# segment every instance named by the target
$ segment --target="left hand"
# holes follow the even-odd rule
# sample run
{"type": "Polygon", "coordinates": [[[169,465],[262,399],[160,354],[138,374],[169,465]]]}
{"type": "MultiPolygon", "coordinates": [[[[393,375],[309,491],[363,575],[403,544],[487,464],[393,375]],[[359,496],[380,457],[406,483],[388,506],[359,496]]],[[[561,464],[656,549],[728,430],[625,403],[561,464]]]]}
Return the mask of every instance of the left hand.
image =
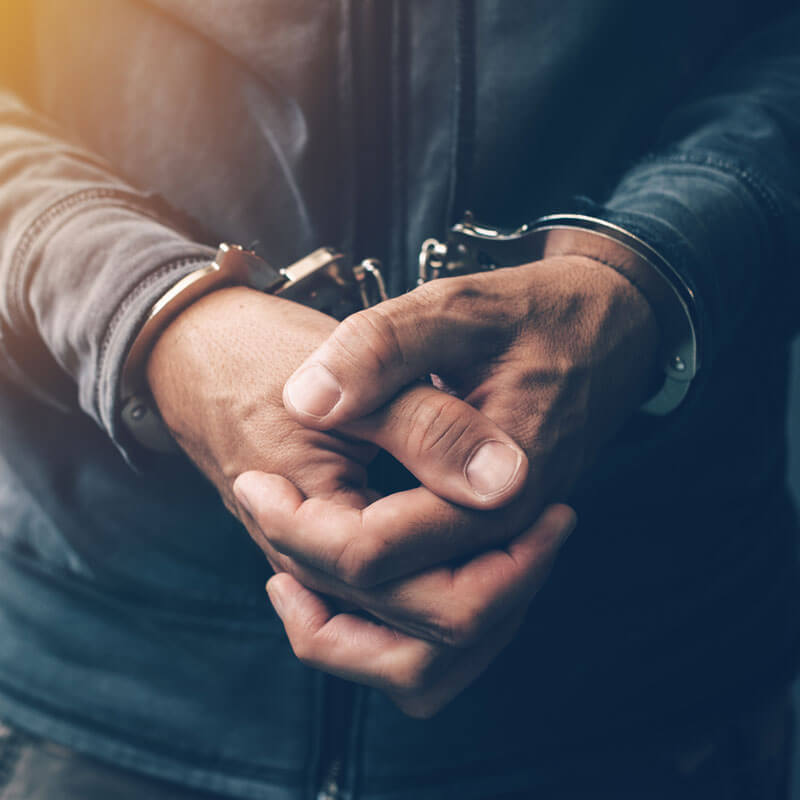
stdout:
{"type": "MultiPolygon", "coordinates": [[[[266,584],[270,599],[282,621],[296,656],[305,664],[385,692],[401,710],[414,717],[430,717],[476,679],[515,635],[535,594],[546,579],[559,550],[575,525],[575,513],[565,505],[553,505],[530,527],[503,548],[489,550],[463,564],[440,567],[370,589],[358,589],[325,574],[293,563],[290,558],[273,553],[272,561],[279,572],[266,584]],[[345,607],[323,598],[323,594],[345,600],[345,607]]],[[[251,499],[276,495],[282,508],[273,509],[269,503],[249,503],[255,524],[267,532],[276,519],[290,520],[302,498],[299,493],[271,492],[269,484],[283,479],[249,472],[242,480],[251,499]]],[[[269,545],[255,538],[268,551],[269,545]]]]}
{"type": "MultiPolygon", "coordinates": [[[[385,412],[381,405],[409,383],[435,372],[438,382],[482,411],[522,445],[530,461],[526,494],[499,511],[474,511],[446,502],[423,487],[381,499],[355,513],[332,503],[306,501],[287,481],[251,473],[251,507],[266,543],[281,553],[279,567],[291,574],[273,577],[270,591],[295,649],[312,665],[395,693],[403,678],[389,679],[383,665],[403,666],[397,652],[417,650],[415,679],[426,678],[398,703],[411,713],[431,713],[471,682],[512,636],[564,537],[544,535],[545,546],[518,565],[515,576],[494,587],[518,609],[501,624],[497,613],[485,614],[498,604],[477,569],[468,592],[456,591],[451,604],[445,589],[457,587],[456,570],[440,564],[512,538],[531,524],[546,502],[564,496],[584,465],[645,398],[656,376],[657,327],[649,304],[625,278],[603,264],[586,257],[567,256],[485,274],[440,280],[346,319],[297,371],[284,390],[286,410],[306,426],[325,430],[336,426],[356,436],[362,419],[372,426],[385,412]],[[318,398],[313,397],[315,365],[322,365],[342,389],[329,411],[320,417],[318,398]],[[334,614],[320,597],[308,588],[338,597],[384,620],[388,628],[350,614],[334,614]],[[458,618],[459,636],[442,637],[443,626],[425,622],[447,620],[458,618]],[[438,676],[449,658],[452,662],[431,690],[424,664],[435,664],[438,676]],[[341,571],[343,548],[359,557],[341,571]],[[317,416],[301,410],[309,400],[317,416]],[[471,652],[477,631],[480,651],[471,652]],[[495,637],[484,634],[496,625],[495,637]]],[[[549,510],[518,542],[533,541],[548,529],[549,510]]],[[[481,564],[492,574],[499,550],[490,550],[467,564],[481,564]]]]}
{"type": "Polygon", "coordinates": [[[371,411],[380,416],[383,404],[407,384],[433,374],[435,383],[481,411],[523,447],[529,461],[526,490],[522,497],[529,523],[546,503],[564,498],[581,471],[653,389],[657,376],[658,327],[648,301],[625,277],[604,264],[587,257],[571,255],[551,258],[509,269],[433,281],[405,295],[353,315],[340,324],[327,339],[294,373],[283,391],[287,412],[304,426],[321,430],[337,428],[358,436],[360,423],[371,411]],[[314,399],[314,373],[322,366],[338,383],[342,392],[324,415],[305,411],[314,399]]]}

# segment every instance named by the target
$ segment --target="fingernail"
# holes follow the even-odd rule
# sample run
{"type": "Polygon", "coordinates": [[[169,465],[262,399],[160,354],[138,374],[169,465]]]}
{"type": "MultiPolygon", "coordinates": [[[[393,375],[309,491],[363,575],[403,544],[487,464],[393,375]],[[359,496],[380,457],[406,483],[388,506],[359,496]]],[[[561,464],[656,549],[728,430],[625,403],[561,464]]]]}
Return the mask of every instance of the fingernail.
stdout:
{"type": "Polygon", "coordinates": [[[292,376],[286,385],[286,395],[289,402],[296,411],[318,419],[325,417],[338,403],[342,393],[341,387],[336,379],[328,369],[318,363],[306,368],[292,376]]]}
{"type": "Polygon", "coordinates": [[[266,589],[271,603],[275,611],[281,619],[283,619],[284,599],[276,583],[269,581],[266,585],[266,589]]]}
{"type": "Polygon", "coordinates": [[[475,493],[481,496],[489,496],[497,494],[506,488],[513,480],[517,473],[522,459],[520,452],[498,441],[489,441],[480,446],[473,454],[467,464],[465,471],[466,478],[475,493]]]}
{"type": "Polygon", "coordinates": [[[250,473],[242,473],[235,481],[233,485],[233,491],[237,500],[244,509],[253,517],[253,509],[255,505],[255,497],[257,490],[258,477],[250,473]]]}

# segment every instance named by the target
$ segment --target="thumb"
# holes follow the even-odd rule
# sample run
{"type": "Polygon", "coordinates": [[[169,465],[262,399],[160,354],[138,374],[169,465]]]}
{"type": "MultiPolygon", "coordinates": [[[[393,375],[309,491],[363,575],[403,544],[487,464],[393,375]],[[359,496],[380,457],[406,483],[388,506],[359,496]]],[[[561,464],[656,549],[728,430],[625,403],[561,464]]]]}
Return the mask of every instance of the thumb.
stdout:
{"type": "Polygon", "coordinates": [[[447,365],[463,360],[468,349],[466,337],[453,330],[444,330],[447,324],[441,314],[435,313],[435,304],[430,296],[433,290],[426,286],[353,315],[344,320],[321,346],[296,370],[284,387],[283,399],[287,412],[304,426],[319,429],[331,429],[364,416],[377,409],[404,387],[447,365]]]}
{"type": "Polygon", "coordinates": [[[349,435],[372,442],[395,457],[425,486],[440,497],[471,508],[488,509],[501,507],[518,495],[525,485],[528,471],[528,460],[524,452],[514,440],[485,415],[462,400],[423,384],[417,384],[399,393],[396,397],[373,413],[341,426],[339,430],[349,435]]]}

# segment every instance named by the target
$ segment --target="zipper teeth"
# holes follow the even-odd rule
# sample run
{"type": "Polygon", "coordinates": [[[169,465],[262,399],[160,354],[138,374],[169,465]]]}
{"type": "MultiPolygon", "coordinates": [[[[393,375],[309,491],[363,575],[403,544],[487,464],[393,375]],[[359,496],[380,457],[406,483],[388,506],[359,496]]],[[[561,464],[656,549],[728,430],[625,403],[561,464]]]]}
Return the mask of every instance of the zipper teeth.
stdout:
{"type": "MultiPolygon", "coordinates": [[[[407,178],[409,153],[408,146],[409,137],[408,84],[410,70],[409,37],[409,9],[405,2],[392,3],[391,52],[392,66],[390,72],[391,88],[390,117],[391,150],[390,154],[392,191],[391,217],[394,227],[390,244],[390,263],[414,267],[413,261],[407,258],[408,246],[408,191],[407,178]]],[[[396,269],[389,275],[391,295],[400,295],[415,285],[416,269],[412,272],[410,282],[408,269],[396,269]]]]}
{"type": "Polygon", "coordinates": [[[452,127],[454,134],[454,141],[451,155],[451,171],[447,210],[446,228],[457,221],[456,215],[460,215],[464,211],[467,198],[469,178],[473,160],[476,92],[475,57],[475,0],[458,0],[456,28],[455,67],[455,80],[452,127]]]}
{"type": "Polygon", "coordinates": [[[342,758],[336,758],[331,763],[320,790],[317,796],[317,800],[339,800],[342,796],[340,791],[339,778],[342,772],[343,762],[342,758]]]}

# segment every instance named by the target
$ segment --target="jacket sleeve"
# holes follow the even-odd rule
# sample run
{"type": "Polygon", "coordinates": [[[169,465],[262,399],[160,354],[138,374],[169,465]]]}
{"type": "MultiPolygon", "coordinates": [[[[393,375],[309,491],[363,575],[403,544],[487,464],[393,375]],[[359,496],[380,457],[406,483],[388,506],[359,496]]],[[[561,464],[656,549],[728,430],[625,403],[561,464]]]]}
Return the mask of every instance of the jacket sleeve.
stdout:
{"type": "Polygon", "coordinates": [[[697,91],[669,115],[657,152],[625,173],[604,208],[592,212],[622,226],[655,247],[683,276],[696,294],[701,330],[701,362],[708,366],[754,311],[778,316],[797,329],[800,301],[800,37],[800,12],[794,12],[756,33],[724,59],[697,91]]]}
{"type": "Polygon", "coordinates": [[[107,431],[118,445],[124,445],[125,433],[120,429],[117,390],[120,366],[135,333],[150,307],[169,286],[213,257],[214,251],[184,231],[185,225],[157,197],[146,195],[120,180],[106,163],[67,141],[49,122],[37,116],[13,94],[0,90],[0,369],[5,379],[20,383],[40,397],[66,408],[81,407],[107,431]]]}

